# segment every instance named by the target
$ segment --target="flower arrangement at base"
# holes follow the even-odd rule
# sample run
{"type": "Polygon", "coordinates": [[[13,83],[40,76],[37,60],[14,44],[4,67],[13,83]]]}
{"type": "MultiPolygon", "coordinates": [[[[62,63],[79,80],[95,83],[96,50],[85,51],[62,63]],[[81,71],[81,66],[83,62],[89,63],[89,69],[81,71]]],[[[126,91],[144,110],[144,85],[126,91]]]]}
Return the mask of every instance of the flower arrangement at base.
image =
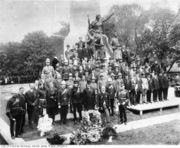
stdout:
{"type": "Polygon", "coordinates": [[[71,144],[75,144],[80,145],[84,144],[97,142],[101,140],[102,124],[101,118],[101,114],[98,111],[94,110],[91,110],[87,111],[83,111],[82,114],[81,128],[76,131],[72,133],[71,140],[71,144]]]}
{"type": "Polygon", "coordinates": [[[104,128],[102,132],[102,137],[103,139],[107,139],[111,137],[114,138],[116,138],[118,136],[116,131],[113,127],[109,126],[108,126],[104,128]]]}
{"type": "Polygon", "coordinates": [[[56,133],[49,133],[49,136],[47,138],[48,143],[50,143],[52,145],[61,145],[66,141],[66,137],[62,136],[55,132],[56,133]]]}

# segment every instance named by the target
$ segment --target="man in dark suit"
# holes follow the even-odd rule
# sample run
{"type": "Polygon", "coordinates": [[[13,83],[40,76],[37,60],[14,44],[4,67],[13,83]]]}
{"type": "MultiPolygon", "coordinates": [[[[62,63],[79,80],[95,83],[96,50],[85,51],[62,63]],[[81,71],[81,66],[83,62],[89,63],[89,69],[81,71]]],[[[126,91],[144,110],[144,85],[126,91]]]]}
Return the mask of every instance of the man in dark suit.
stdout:
{"type": "Polygon", "coordinates": [[[95,91],[91,88],[90,83],[87,83],[87,85],[83,93],[83,97],[84,95],[82,102],[83,100],[83,105],[85,110],[88,110],[96,108],[95,107],[95,100],[96,102],[95,95],[95,91]]]}
{"type": "Polygon", "coordinates": [[[82,60],[84,56],[84,52],[82,48],[78,48],[77,51],[78,57],[82,63],[82,60]]]}
{"type": "Polygon", "coordinates": [[[99,109],[100,114],[101,113],[102,122],[104,126],[109,123],[110,123],[109,111],[110,105],[110,97],[108,97],[108,95],[106,91],[106,88],[103,86],[102,85],[101,92],[98,94],[97,105],[99,109]]]}
{"type": "Polygon", "coordinates": [[[117,94],[119,109],[120,121],[122,125],[124,123],[126,126],[127,122],[126,110],[129,100],[129,94],[127,90],[125,88],[124,84],[121,84],[120,88],[121,86],[121,88],[117,94]]]}
{"type": "Polygon", "coordinates": [[[155,73],[152,80],[152,85],[153,97],[153,101],[156,102],[157,102],[157,98],[159,89],[160,88],[159,83],[158,77],[156,73],[155,73]]]}
{"type": "Polygon", "coordinates": [[[66,83],[67,82],[63,81],[61,83],[61,88],[62,88],[58,93],[58,107],[60,110],[60,114],[62,123],[65,124],[66,124],[67,116],[68,112],[68,108],[70,101],[69,102],[70,96],[69,91],[66,87],[66,83]]]}
{"type": "Polygon", "coordinates": [[[74,81],[74,85],[71,92],[70,102],[72,103],[73,108],[74,122],[75,123],[77,122],[76,111],[78,111],[80,119],[79,120],[83,119],[82,118],[82,112],[81,114],[82,110],[82,100],[79,86],[78,85],[78,81],[74,81]]]}
{"type": "Polygon", "coordinates": [[[68,65],[67,61],[66,63],[65,61],[64,66],[62,70],[62,79],[66,81],[68,80],[70,71],[68,65]]]}
{"type": "Polygon", "coordinates": [[[168,96],[169,80],[166,73],[164,73],[162,77],[162,86],[163,98],[164,100],[168,100],[167,96],[168,96]]]}
{"type": "Polygon", "coordinates": [[[53,123],[55,120],[55,116],[57,112],[58,114],[58,100],[57,102],[58,96],[57,97],[58,93],[57,88],[55,88],[55,86],[52,80],[51,83],[50,81],[46,92],[46,96],[47,106],[46,104],[47,114],[48,114],[51,119],[52,117],[53,123]]]}
{"type": "Polygon", "coordinates": [[[55,71],[56,69],[56,64],[60,62],[59,61],[57,57],[54,57],[52,61],[52,65],[54,69],[55,71]]]}
{"type": "Polygon", "coordinates": [[[27,106],[28,119],[29,127],[32,128],[33,126],[33,121],[36,125],[38,122],[38,115],[36,111],[38,108],[39,98],[38,100],[37,91],[36,92],[35,87],[33,83],[31,83],[30,85],[29,83],[30,90],[25,93],[25,95],[27,106]]]}
{"type": "Polygon", "coordinates": [[[16,95],[15,95],[11,98],[8,100],[6,108],[6,114],[8,117],[10,121],[10,133],[12,138],[17,137],[21,134],[23,133],[23,128],[25,120],[25,104],[24,97],[20,96],[22,95],[21,93],[23,93],[24,89],[22,86],[19,90],[20,92],[20,94],[16,95]],[[15,123],[15,127],[14,129],[14,125],[15,123]]]}
{"type": "Polygon", "coordinates": [[[79,42],[77,43],[78,47],[82,49],[85,48],[85,43],[86,42],[82,41],[82,37],[79,37],[79,42]]]}
{"type": "Polygon", "coordinates": [[[148,84],[147,97],[147,102],[150,103],[151,102],[151,98],[152,88],[152,76],[150,75],[147,76],[148,84]]]}
{"type": "Polygon", "coordinates": [[[110,102],[109,107],[109,112],[111,116],[114,116],[114,104],[116,92],[115,86],[114,86],[111,77],[108,81],[108,85],[106,89],[107,90],[108,100],[110,101],[109,104],[110,102]]]}
{"type": "Polygon", "coordinates": [[[25,111],[22,117],[22,122],[21,129],[21,133],[25,132],[24,131],[25,120],[26,108],[26,101],[24,93],[24,87],[20,87],[19,89],[19,93],[15,96],[20,99],[20,103],[23,108],[24,112],[25,111]]]}
{"type": "Polygon", "coordinates": [[[158,95],[159,101],[162,101],[162,97],[163,89],[163,80],[164,82],[163,78],[162,73],[159,73],[158,80],[159,78],[159,88],[158,95]]]}

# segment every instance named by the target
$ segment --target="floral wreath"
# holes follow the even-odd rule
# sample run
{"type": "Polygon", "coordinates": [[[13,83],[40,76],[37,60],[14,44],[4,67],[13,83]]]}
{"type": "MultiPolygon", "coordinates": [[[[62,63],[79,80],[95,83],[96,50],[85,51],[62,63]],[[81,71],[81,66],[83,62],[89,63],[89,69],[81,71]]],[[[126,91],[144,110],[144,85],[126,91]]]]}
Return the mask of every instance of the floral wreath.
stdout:
{"type": "Polygon", "coordinates": [[[76,131],[73,132],[71,138],[71,142],[72,144],[76,144],[80,145],[81,144],[92,143],[100,141],[101,137],[102,128],[101,113],[100,115],[99,111],[94,110],[90,110],[88,111],[83,111],[82,113],[82,117],[81,128],[76,131]]]}
{"type": "Polygon", "coordinates": [[[83,111],[82,114],[82,124],[87,124],[91,126],[100,125],[102,124],[101,115],[99,111],[95,110],[89,110],[87,111],[83,111]]]}

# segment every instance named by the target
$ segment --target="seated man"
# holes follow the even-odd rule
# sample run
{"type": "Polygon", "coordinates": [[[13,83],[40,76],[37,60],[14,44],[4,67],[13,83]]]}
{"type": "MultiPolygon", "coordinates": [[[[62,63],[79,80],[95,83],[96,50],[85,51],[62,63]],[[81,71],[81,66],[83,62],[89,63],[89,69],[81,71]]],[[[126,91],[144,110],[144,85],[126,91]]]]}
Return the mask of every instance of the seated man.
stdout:
{"type": "Polygon", "coordinates": [[[50,60],[48,57],[46,60],[46,65],[43,69],[42,72],[41,77],[44,81],[48,81],[48,80],[53,78],[55,74],[54,68],[50,65],[50,60]]]}

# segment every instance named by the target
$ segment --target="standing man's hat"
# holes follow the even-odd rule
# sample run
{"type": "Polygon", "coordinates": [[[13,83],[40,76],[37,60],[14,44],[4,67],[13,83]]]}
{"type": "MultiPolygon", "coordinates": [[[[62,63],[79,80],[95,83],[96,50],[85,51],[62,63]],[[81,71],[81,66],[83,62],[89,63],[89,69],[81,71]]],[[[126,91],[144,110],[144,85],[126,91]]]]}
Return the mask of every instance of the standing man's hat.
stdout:
{"type": "Polygon", "coordinates": [[[68,64],[68,62],[64,62],[64,65],[67,66],[68,64]]]}
{"type": "Polygon", "coordinates": [[[97,79],[93,76],[92,79],[93,80],[97,79]]]}
{"type": "Polygon", "coordinates": [[[103,73],[100,73],[100,77],[103,77],[104,76],[103,73]]]}
{"type": "Polygon", "coordinates": [[[114,73],[111,73],[111,77],[115,77],[114,73]]]}
{"type": "Polygon", "coordinates": [[[122,76],[122,74],[120,73],[118,73],[118,76],[122,76]]]}
{"type": "Polygon", "coordinates": [[[67,82],[63,81],[62,80],[61,85],[66,85],[66,83],[67,82]]]}

